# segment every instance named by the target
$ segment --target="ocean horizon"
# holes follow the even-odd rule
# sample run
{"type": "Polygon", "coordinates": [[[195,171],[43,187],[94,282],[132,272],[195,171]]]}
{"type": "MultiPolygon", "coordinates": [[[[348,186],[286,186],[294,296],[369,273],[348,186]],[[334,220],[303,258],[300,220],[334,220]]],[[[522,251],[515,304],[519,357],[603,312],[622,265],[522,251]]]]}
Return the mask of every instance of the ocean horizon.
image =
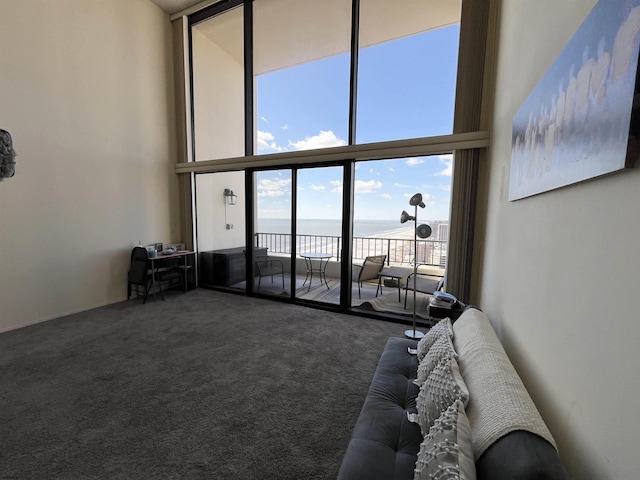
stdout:
{"type": "MultiPolygon", "coordinates": [[[[397,220],[354,220],[353,229],[353,235],[356,237],[376,237],[387,238],[402,237],[406,236],[407,231],[411,231],[414,227],[413,221],[405,224],[401,224],[399,219],[397,220]]],[[[341,236],[341,220],[335,219],[298,219],[297,224],[297,234],[302,235],[341,236]]],[[[282,219],[260,218],[257,222],[257,232],[262,233],[278,233],[283,234],[290,233],[291,225],[290,219],[282,219]]],[[[433,221],[427,220],[419,222],[428,224],[435,230],[434,225],[449,222],[441,220],[433,221]]]]}

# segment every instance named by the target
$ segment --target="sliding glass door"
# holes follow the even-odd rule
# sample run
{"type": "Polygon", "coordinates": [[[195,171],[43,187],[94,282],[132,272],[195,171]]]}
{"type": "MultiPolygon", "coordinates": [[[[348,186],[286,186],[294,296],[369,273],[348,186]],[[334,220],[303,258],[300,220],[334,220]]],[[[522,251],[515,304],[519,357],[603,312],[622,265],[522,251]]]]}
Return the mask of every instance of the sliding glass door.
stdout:
{"type": "Polygon", "coordinates": [[[292,218],[292,169],[279,169],[275,170],[260,171],[253,173],[254,193],[254,210],[253,255],[251,268],[253,280],[253,292],[258,294],[285,297],[292,297],[292,276],[295,281],[295,265],[293,261],[292,238],[293,231],[292,218]]]}
{"type": "Polygon", "coordinates": [[[339,305],[340,301],[340,286],[343,239],[342,234],[342,195],[343,167],[327,167],[266,170],[253,172],[255,220],[253,259],[253,292],[259,294],[292,297],[307,301],[339,305]]]}
{"type": "Polygon", "coordinates": [[[343,167],[328,167],[304,168],[297,169],[296,214],[297,248],[300,266],[304,269],[304,279],[298,291],[298,298],[318,302],[340,305],[340,285],[343,241],[342,236],[342,197],[343,167]]]}

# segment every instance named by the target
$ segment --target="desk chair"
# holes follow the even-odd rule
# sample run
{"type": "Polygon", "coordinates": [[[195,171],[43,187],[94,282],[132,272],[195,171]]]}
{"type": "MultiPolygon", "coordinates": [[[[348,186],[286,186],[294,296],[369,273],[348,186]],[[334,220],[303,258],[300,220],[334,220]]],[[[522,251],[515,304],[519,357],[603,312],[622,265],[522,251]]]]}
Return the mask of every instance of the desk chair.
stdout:
{"type": "Polygon", "coordinates": [[[147,250],[142,247],[134,247],[131,253],[130,265],[128,273],[127,283],[128,299],[130,299],[132,292],[132,286],[136,285],[136,293],[139,297],[139,287],[142,286],[144,294],[143,297],[143,304],[145,303],[152,285],[151,266],[147,250]]]}

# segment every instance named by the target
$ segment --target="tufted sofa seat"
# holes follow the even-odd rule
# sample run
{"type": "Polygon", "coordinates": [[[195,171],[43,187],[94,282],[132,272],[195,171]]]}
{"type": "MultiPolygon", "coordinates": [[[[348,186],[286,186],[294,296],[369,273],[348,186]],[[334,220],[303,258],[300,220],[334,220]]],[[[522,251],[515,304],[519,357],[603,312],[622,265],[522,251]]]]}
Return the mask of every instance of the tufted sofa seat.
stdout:
{"type": "Polygon", "coordinates": [[[339,478],[382,480],[397,478],[412,478],[419,446],[422,440],[422,435],[418,425],[409,421],[407,417],[407,411],[416,412],[416,399],[419,389],[413,382],[416,377],[418,362],[416,355],[408,355],[407,347],[415,348],[417,342],[401,338],[392,337],[388,341],[381,357],[362,409],[354,430],[340,471],[339,478]]]}

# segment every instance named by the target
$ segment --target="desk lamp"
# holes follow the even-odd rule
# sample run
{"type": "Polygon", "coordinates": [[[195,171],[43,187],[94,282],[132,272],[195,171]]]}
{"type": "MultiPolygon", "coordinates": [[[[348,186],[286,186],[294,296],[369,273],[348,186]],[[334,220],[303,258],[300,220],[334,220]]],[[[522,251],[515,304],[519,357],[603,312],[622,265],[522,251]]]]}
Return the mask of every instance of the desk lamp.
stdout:
{"type": "Polygon", "coordinates": [[[413,330],[406,330],[404,333],[407,338],[418,340],[424,336],[423,332],[416,330],[416,288],[417,266],[417,237],[425,239],[431,235],[432,231],[429,225],[425,224],[417,225],[418,207],[425,208],[425,204],[420,193],[417,193],[411,197],[409,204],[415,207],[415,212],[413,217],[403,210],[400,221],[403,224],[409,221],[413,221],[417,224],[414,230],[414,257],[413,288],[413,330]]]}

